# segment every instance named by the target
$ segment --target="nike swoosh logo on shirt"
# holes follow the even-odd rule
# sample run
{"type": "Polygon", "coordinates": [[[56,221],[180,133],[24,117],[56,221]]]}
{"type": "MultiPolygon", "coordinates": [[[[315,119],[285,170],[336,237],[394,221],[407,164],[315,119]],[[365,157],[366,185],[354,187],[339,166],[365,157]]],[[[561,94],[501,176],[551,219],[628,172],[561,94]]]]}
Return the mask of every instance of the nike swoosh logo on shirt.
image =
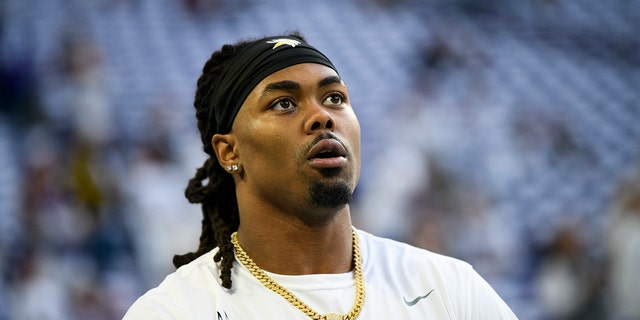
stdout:
{"type": "Polygon", "coordinates": [[[412,306],[416,304],[421,300],[426,298],[436,289],[433,289],[426,294],[422,296],[419,296],[413,300],[409,301],[408,302],[404,296],[403,299],[407,306],[412,306]]]}

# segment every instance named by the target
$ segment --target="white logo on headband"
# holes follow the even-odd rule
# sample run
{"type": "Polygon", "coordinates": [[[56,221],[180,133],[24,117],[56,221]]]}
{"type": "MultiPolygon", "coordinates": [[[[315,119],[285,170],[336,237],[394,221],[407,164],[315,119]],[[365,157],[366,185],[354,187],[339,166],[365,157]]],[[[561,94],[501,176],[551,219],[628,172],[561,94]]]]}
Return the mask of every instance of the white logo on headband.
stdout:
{"type": "Polygon", "coordinates": [[[292,47],[296,47],[297,45],[301,44],[301,42],[296,40],[284,38],[280,38],[282,39],[276,39],[268,41],[266,42],[272,44],[273,42],[274,46],[271,48],[274,49],[282,45],[288,45],[292,47]]]}

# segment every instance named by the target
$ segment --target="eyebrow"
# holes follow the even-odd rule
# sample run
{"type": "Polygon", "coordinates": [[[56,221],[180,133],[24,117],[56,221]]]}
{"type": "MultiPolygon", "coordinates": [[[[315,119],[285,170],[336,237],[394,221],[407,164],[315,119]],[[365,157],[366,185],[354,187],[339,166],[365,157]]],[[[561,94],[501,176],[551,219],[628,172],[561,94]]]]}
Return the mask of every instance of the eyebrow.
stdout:
{"type": "Polygon", "coordinates": [[[338,83],[342,83],[342,79],[340,77],[336,76],[329,76],[319,81],[318,86],[319,88],[333,84],[338,83]]]}
{"type": "MultiPolygon", "coordinates": [[[[285,81],[281,81],[267,84],[265,88],[262,93],[263,96],[274,91],[292,91],[299,90],[301,87],[299,83],[293,81],[287,80],[283,80],[285,81]]],[[[341,77],[335,76],[328,76],[318,82],[318,87],[320,88],[336,83],[342,83],[341,77]]]]}
{"type": "Polygon", "coordinates": [[[301,86],[300,85],[299,83],[293,81],[287,80],[283,81],[282,81],[271,83],[269,83],[265,88],[262,93],[262,95],[264,95],[274,91],[290,91],[299,90],[301,86]]]}

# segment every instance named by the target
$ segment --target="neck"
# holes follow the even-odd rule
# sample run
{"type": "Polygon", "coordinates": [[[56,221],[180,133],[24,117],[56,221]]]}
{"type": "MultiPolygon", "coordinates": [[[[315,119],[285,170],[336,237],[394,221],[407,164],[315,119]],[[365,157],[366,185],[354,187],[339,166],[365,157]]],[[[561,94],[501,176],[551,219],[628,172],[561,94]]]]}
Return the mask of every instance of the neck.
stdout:
{"type": "Polygon", "coordinates": [[[241,223],[238,230],[238,240],[241,246],[261,269],[275,273],[292,275],[342,273],[351,271],[353,260],[351,223],[348,205],[336,212],[332,220],[321,224],[311,226],[301,221],[287,219],[268,214],[263,211],[243,215],[241,210],[241,223]]]}

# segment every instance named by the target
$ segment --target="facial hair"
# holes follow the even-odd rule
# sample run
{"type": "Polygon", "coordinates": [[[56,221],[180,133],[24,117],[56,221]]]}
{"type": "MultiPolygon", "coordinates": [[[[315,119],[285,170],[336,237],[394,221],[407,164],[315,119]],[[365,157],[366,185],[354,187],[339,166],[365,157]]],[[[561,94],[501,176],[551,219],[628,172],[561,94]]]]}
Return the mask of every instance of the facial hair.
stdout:
{"type": "Polygon", "coordinates": [[[320,182],[316,182],[311,185],[310,192],[312,203],[317,206],[327,208],[337,208],[342,206],[348,204],[351,199],[353,192],[348,184],[342,182],[329,184],[320,182]]]}

